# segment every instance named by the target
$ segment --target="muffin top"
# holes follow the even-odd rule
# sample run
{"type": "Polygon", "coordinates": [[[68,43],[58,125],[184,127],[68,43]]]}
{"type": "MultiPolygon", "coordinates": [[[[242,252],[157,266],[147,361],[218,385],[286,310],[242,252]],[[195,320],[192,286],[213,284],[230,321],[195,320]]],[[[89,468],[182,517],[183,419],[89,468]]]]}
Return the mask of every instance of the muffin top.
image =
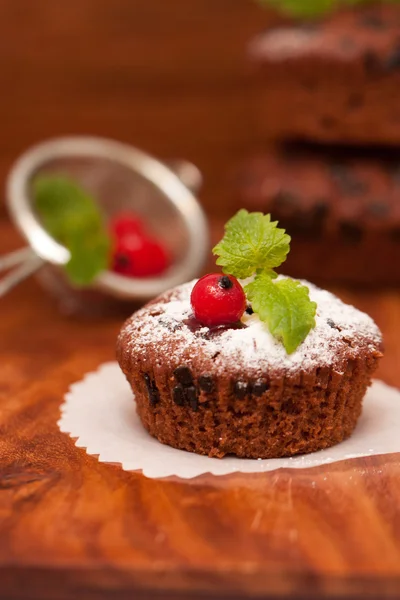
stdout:
{"type": "Polygon", "coordinates": [[[321,61],[325,59],[341,65],[363,61],[367,73],[375,75],[377,71],[384,75],[393,75],[398,59],[398,46],[397,42],[400,29],[400,13],[398,5],[389,2],[364,7],[360,10],[349,9],[337,11],[320,21],[309,22],[305,25],[303,21],[292,25],[271,28],[257,36],[249,45],[249,53],[258,63],[265,64],[297,63],[301,59],[321,61]]]}
{"type": "Polygon", "coordinates": [[[273,337],[265,324],[254,314],[244,314],[240,323],[234,325],[211,328],[203,326],[194,319],[190,302],[190,295],[196,279],[163,294],[130,317],[123,326],[118,341],[119,353],[132,358],[134,363],[151,363],[155,366],[174,369],[180,365],[189,363],[212,372],[217,376],[243,376],[254,377],[266,374],[277,376],[293,376],[325,367],[332,368],[343,373],[349,360],[364,357],[381,355],[382,337],[379,329],[369,316],[353,307],[344,303],[335,296],[307,282],[303,282],[308,286],[311,300],[317,302],[316,326],[294,353],[289,355],[282,344],[273,337]]]}

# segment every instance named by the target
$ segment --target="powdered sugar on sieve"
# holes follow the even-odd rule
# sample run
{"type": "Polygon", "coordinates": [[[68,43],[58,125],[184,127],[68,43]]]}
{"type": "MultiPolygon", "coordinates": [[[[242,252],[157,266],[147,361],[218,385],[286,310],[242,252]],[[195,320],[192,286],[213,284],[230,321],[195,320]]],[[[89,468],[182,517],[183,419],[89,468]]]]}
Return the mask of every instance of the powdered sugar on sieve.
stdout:
{"type": "Polygon", "coordinates": [[[196,280],[176,288],[171,292],[168,303],[162,300],[144,308],[134,314],[125,326],[124,331],[129,339],[128,346],[132,352],[146,354],[149,349],[161,356],[164,364],[177,364],[190,352],[200,352],[214,362],[216,372],[223,373],[228,365],[237,372],[252,372],[284,369],[286,373],[311,370],[323,366],[337,366],[339,370],[344,351],[347,357],[357,356],[361,348],[374,353],[381,345],[381,335],[379,329],[370,317],[352,306],[345,304],[332,294],[306,282],[310,292],[310,298],[317,303],[316,326],[293,354],[288,355],[282,344],[273,338],[265,324],[260,321],[256,314],[243,316],[242,321],[246,327],[238,329],[226,329],[210,336],[210,331],[207,327],[191,328],[186,322],[192,317],[190,294],[196,280]]]}

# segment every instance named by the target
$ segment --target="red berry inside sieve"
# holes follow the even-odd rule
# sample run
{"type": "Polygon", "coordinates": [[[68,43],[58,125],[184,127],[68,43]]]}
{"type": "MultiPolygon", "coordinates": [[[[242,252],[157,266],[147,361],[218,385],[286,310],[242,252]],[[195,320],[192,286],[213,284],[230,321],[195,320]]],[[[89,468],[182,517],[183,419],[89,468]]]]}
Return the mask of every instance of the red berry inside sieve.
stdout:
{"type": "Polygon", "coordinates": [[[150,235],[146,230],[146,226],[137,215],[129,213],[122,213],[114,218],[110,224],[110,229],[114,239],[114,248],[111,267],[114,272],[129,277],[148,277],[162,275],[170,265],[171,262],[169,254],[165,246],[161,242],[150,235]]]}

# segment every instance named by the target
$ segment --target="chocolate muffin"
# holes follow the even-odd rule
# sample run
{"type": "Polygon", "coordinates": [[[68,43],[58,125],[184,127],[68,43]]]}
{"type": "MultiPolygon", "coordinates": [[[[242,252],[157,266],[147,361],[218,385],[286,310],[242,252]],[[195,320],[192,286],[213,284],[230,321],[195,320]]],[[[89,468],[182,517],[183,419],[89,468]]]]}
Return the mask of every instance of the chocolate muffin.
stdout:
{"type": "Polygon", "coordinates": [[[315,328],[293,354],[288,355],[282,345],[272,337],[267,328],[249,308],[238,324],[213,328],[203,327],[192,316],[190,296],[195,281],[167,292],[134,314],[123,326],[117,342],[117,359],[135,395],[138,414],[146,429],[161,442],[180,449],[220,458],[226,455],[251,458],[274,458],[312,452],[339,443],[352,433],[361,411],[362,400],[382,352],[380,331],[369,316],[344,303],[334,296],[309,284],[310,298],[318,304],[315,328]]]}
{"type": "Polygon", "coordinates": [[[249,54],[259,76],[260,88],[257,95],[256,126],[258,132],[274,139],[294,139],[326,142],[359,144],[364,143],[396,145],[400,143],[400,105],[399,101],[400,69],[400,5],[393,3],[380,3],[373,6],[367,5],[357,9],[337,12],[319,23],[297,24],[271,29],[255,38],[250,44],[249,54]]]}
{"type": "Polygon", "coordinates": [[[321,281],[332,280],[370,284],[400,284],[400,163],[393,152],[360,149],[350,150],[315,147],[284,147],[280,146],[250,159],[238,170],[234,183],[235,205],[269,213],[291,234],[293,252],[289,255],[285,268],[290,275],[321,281]]]}

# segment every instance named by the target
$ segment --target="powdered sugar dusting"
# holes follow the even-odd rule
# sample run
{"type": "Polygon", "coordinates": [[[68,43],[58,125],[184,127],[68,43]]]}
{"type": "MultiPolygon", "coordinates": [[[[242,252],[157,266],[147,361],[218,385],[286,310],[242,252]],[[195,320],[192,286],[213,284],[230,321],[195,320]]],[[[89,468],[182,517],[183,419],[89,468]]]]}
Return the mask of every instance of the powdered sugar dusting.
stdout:
{"type": "Polygon", "coordinates": [[[332,294],[304,281],[310,290],[310,298],[317,303],[316,326],[293,354],[288,355],[283,345],[272,337],[266,325],[260,321],[257,315],[244,315],[241,322],[246,326],[239,329],[225,329],[212,336],[208,327],[191,328],[186,322],[191,320],[190,294],[196,280],[176,288],[170,293],[169,302],[161,301],[146,307],[135,313],[125,326],[124,331],[129,336],[129,346],[132,352],[146,354],[150,348],[162,357],[163,363],[170,363],[176,366],[190,354],[199,353],[213,362],[215,371],[223,373],[227,368],[239,373],[252,373],[284,370],[287,374],[299,371],[309,371],[318,367],[333,366],[339,371],[344,357],[357,357],[360,347],[375,354],[381,343],[381,335],[379,329],[370,317],[353,307],[345,304],[332,294]]]}
{"type": "MultiPolygon", "coordinates": [[[[350,47],[340,43],[341,39],[337,32],[337,27],[327,28],[323,29],[319,28],[279,27],[267,31],[255,37],[249,45],[249,54],[257,59],[272,62],[279,62],[287,60],[298,60],[305,57],[316,56],[320,57],[326,55],[332,56],[340,60],[349,60],[360,53],[360,47],[356,44],[350,47]]],[[[370,44],[370,38],[367,43],[370,44]]]]}
{"type": "Polygon", "coordinates": [[[275,59],[290,58],[298,55],[299,52],[310,49],[310,47],[319,46],[323,43],[323,38],[319,36],[317,31],[310,31],[288,27],[284,28],[274,29],[258,36],[251,44],[249,48],[250,53],[256,56],[268,53],[269,58],[275,59]]]}

